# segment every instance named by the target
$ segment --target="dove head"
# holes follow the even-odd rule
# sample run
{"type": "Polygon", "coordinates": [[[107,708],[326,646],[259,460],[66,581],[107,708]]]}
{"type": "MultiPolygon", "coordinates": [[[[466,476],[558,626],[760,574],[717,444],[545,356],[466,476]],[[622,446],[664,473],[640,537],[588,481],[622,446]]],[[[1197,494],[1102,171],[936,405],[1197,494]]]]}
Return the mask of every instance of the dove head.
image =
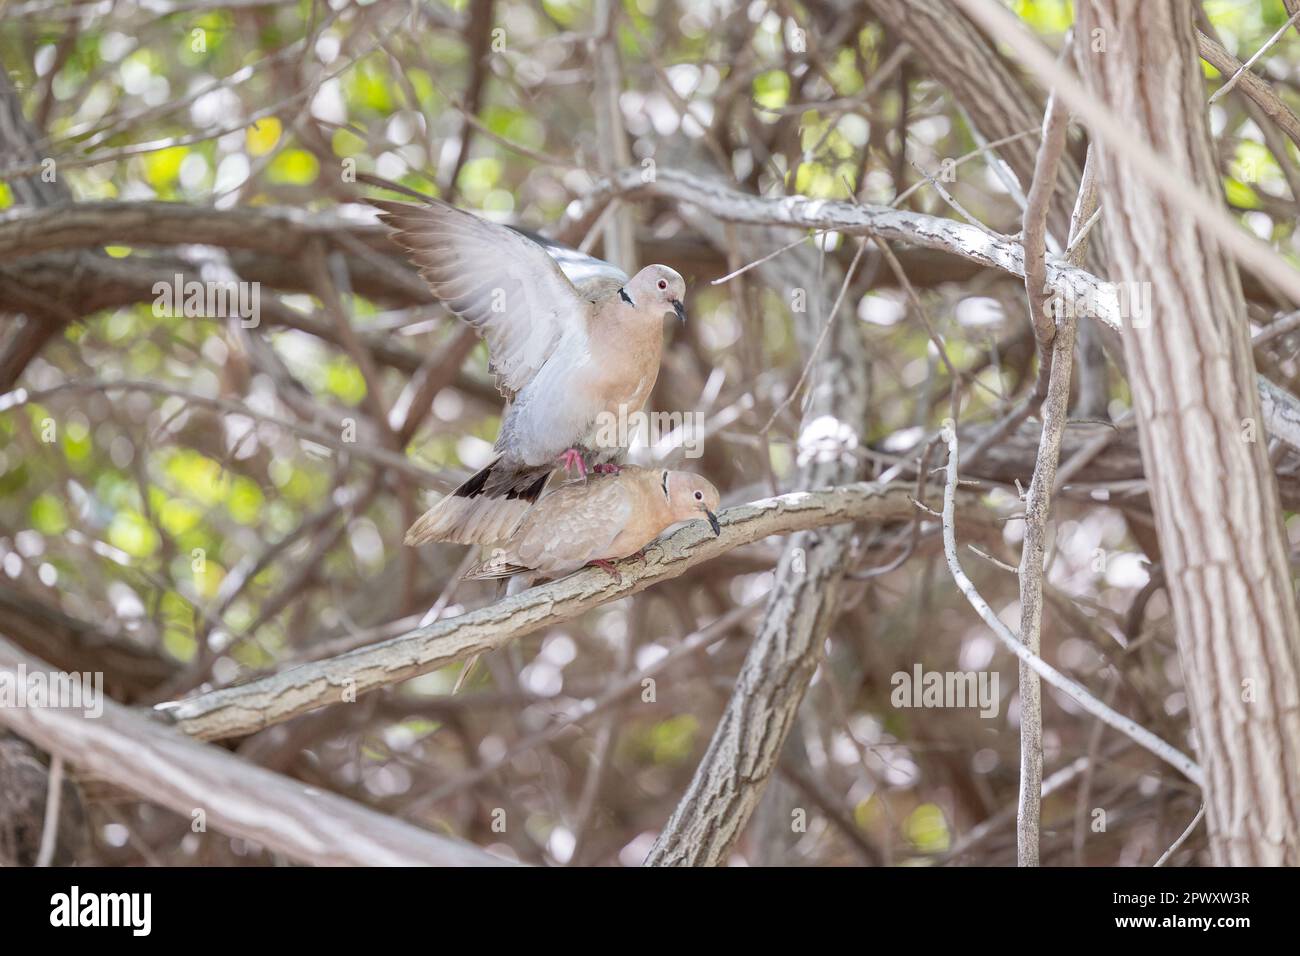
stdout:
{"type": "Polygon", "coordinates": [[[641,309],[658,314],[674,312],[681,321],[686,321],[683,303],[685,292],[685,283],[681,275],[665,265],[650,265],[640,270],[625,287],[626,297],[631,299],[634,308],[641,309]]]}
{"type": "Polygon", "coordinates": [[[719,505],[719,493],[709,481],[690,472],[664,470],[662,474],[662,487],[674,521],[685,521],[703,517],[707,519],[715,535],[720,535],[721,528],[715,513],[719,505]]]}

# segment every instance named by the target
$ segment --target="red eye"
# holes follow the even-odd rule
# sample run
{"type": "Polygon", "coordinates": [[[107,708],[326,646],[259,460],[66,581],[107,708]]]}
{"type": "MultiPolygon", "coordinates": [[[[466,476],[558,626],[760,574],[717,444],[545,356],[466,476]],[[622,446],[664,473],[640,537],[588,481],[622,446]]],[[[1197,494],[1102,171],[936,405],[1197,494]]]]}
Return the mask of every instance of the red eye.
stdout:
{"type": "Polygon", "coordinates": [[[666,281],[661,279],[657,283],[659,290],[665,290],[667,286],[666,281]]]}

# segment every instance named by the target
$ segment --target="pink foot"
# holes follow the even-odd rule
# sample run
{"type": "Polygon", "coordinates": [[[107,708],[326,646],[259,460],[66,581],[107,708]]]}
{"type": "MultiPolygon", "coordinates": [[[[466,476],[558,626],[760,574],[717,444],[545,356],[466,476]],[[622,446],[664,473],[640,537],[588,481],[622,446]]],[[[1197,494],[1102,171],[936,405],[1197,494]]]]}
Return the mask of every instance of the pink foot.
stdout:
{"type": "Polygon", "coordinates": [[[592,469],[593,473],[598,474],[608,474],[615,475],[620,473],[622,469],[618,464],[611,463],[594,465],[592,469]]]}
{"type": "Polygon", "coordinates": [[[581,454],[576,448],[570,448],[561,454],[559,461],[566,473],[571,473],[575,468],[581,477],[586,477],[586,466],[581,454]]]}
{"type": "Polygon", "coordinates": [[[621,584],[621,575],[610,561],[603,559],[599,559],[589,562],[590,566],[600,567],[612,576],[616,584],[621,584]]]}

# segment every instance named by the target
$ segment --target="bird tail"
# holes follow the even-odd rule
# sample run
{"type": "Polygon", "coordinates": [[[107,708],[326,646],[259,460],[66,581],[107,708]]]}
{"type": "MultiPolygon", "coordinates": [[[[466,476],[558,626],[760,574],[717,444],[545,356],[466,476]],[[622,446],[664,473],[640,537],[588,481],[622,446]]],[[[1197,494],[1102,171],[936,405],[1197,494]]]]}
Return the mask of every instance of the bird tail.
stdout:
{"type": "Polygon", "coordinates": [[[468,479],[417,520],[405,534],[405,544],[413,546],[435,541],[463,544],[489,544],[505,540],[544,491],[553,469],[549,466],[534,468],[510,468],[497,458],[468,479]]]}
{"type": "Polygon", "coordinates": [[[490,558],[473,566],[462,575],[462,580],[482,580],[508,578],[524,573],[530,570],[524,566],[502,561],[496,558],[490,558]]]}

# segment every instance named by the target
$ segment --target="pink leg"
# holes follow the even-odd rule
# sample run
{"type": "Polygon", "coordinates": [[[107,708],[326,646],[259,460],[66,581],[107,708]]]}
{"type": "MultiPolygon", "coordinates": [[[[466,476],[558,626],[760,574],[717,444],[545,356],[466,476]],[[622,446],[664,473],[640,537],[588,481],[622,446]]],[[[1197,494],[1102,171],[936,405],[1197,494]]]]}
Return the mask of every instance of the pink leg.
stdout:
{"type": "Polygon", "coordinates": [[[603,559],[597,559],[588,563],[592,566],[600,567],[612,576],[616,584],[621,584],[621,575],[610,561],[603,559]]]}
{"type": "Polygon", "coordinates": [[[581,477],[586,477],[586,466],[581,454],[576,448],[570,448],[561,454],[559,461],[567,474],[576,469],[581,477]]]}

